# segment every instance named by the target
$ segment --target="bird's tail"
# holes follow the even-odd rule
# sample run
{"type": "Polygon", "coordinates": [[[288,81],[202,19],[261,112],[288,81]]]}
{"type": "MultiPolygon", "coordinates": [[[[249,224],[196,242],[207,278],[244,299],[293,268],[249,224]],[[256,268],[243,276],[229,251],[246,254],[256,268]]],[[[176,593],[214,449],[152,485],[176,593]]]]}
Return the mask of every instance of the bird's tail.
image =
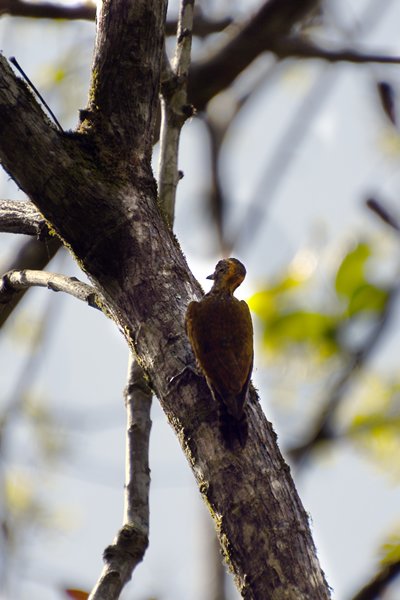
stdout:
{"type": "Polygon", "coordinates": [[[229,413],[224,406],[220,406],[220,412],[219,416],[220,420],[220,430],[224,443],[229,450],[232,450],[239,444],[241,448],[245,447],[248,435],[248,425],[246,415],[243,413],[240,419],[236,418],[229,413]]]}

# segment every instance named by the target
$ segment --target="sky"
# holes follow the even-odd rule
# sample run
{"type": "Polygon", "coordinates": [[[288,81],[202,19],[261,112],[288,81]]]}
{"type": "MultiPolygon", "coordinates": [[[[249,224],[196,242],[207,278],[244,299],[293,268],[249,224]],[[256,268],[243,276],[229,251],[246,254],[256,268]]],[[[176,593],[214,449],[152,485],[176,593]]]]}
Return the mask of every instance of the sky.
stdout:
{"type": "MultiPolygon", "coordinates": [[[[387,152],[389,133],[384,117],[378,112],[375,81],[386,78],[399,87],[399,67],[343,65],[328,66],[320,61],[299,65],[295,61],[274,73],[273,86],[266,81],[246,104],[224,144],[221,169],[231,209],[229,223],[232,232],[244,229],[234,252],[247,266],[248,276],[238,295],[244,299],[275,275],[300,249],[310,248],[320,259],[363,234],[379,237],[383,226],[363,208],[363,199],[376,187],[395,198],[399,192],[398,152],[387,152]],[[279,141],[298,118],[305,119],[311,103],[313,117],[306,126],[304,138],[298,122],[298,143],[284,146],[278,157],[279,141]],[[246,232],[246,216],[254,205],[260,211],[256,226],[246,232]],[[279,158],[285,163],[285,176],[279,181],[270,162],[279,158]]],[[[7,464],[17,486],[27,486],[46,509],[39,516],[40,527],[26,527],[24,548],[19,548],[9,570],[9,587],[3,598],[57,600],[63,585],[89,588],[100,574],[102,550],[110,543],[122,522],[123,502],[125,418],[122,393],[126,378],[127,350],[121,335],[102,315],[75,300],[42,290],[32,290],[0,339],[0,402],[7,402],[25,373],[30,354],[29,335],[51,314],[42,345],[38,347],[26,386],[34,407],[44,407],[56,423],[56,440],[64,449],[55,469],[42,465],[40,445],[32,433],[26,413],[18,418],[7,439],[7,464]]],[[[400,490],[398,482],[370,464],[353,444],[345,442],[313,459],[308,469],[294,476],[301,497],[310,517],[320,559],[336,600],[344,600],[375,571],[377,548],[399,520],[400,490]]],[[[208,517],[180,448],[155,398],[152,409],[151,468],[151,529],[149,550],[123,597],[138,600],[152,596],[164,600],[205,600],[208,575],[203,564],[209,532],[208,517]]],[[[95,25],[88,23],[55,23],[1,17],[0,22],[0,46],[6,56],[14,55],[49,102],[65,129],[76,125],[78,109],[85,105],[95,25]]],[[[207,136],[199,119],[186,124],[182,136],[180,166],[186,175],[179,185],[175,229],[192,270],[203,286],[219,256],[204,208],[207,136]]],[[[386,11],[363,35],[354,25],[349,33],[343,26],[357,22],[368,2],[336,2],[329,31],[331,43],[355,43],[399,55],[400,4],[387,2],[386,11]]],[[[268,366],[257,347],[254,381],[260,389],[264,411],[273,421],[283,445],[289,441],[281,413],[274,405],[268,385],[268,366]]],[[[0,266],[7,263],[21,240],[15,236],[0,234],[0,266]]],[[[84,278],[67,254],[57,256],[48,269],[84,278]]],[[[0,198],[24,198],[5,174],[0,178],[0,198]]],[[[393,333],[383,363],[396,366],[398,340],[393,333]]],[[[246,82],[238,81],[230,95],[219,99],[224,110],[240,94],[246,82]]],[[[272,69],[271,57],[263,56],[254,67],[252,75],[272,69]]],[[[232,587],[231,599],[238,598],[232,587]]]]}

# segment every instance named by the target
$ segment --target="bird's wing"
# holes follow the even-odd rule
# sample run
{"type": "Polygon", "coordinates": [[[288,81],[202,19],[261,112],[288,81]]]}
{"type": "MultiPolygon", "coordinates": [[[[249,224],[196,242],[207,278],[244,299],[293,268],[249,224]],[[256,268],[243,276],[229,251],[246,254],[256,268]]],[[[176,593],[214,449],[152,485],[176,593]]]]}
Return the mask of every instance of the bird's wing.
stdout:
{"type": "Polygon", "coordinates": [[[251,373],[253,360],[253,331],[250,313],[247,304],[234,299],[228,302],[222,302],[217,298],[206,298],[199,302],[193,302],[189,305],[186,318],[186,329],[197,359],[210,385],[222,399],[232,396],[239,397],[244,393],[244,402],[251,373]]]}

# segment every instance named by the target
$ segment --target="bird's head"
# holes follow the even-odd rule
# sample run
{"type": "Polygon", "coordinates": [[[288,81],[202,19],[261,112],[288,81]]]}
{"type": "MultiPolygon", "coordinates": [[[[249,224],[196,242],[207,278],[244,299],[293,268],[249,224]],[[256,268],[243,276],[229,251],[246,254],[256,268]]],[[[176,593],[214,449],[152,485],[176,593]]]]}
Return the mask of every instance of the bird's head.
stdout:
{"type": "Polygon", "coordinates": [[[244,279],[246,274],[246,270],[243,264],[238,260],[234,258],[229,258],[218,261],[213,274],[208,276],[207,279],[214,280],[213,291],[226,291],[232,294],[237,287],[241,284],[244,279]]]}

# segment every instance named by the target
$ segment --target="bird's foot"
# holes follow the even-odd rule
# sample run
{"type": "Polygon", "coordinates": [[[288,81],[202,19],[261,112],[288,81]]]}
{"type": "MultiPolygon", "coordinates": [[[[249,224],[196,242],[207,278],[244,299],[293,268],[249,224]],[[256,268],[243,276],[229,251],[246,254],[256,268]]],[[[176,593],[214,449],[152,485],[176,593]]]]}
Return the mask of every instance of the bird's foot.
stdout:
{"type": "Polygon", "coordinates": [[[198,368],[196,364],[192,363],[188,363],[188,364],[184,366],[182,370],[171,378],[168,382],[169,387],[170,386],[175,385],[189,372],[190,372],[198,377],[203,377],[203,375],[199,369],[198,368]]]}

